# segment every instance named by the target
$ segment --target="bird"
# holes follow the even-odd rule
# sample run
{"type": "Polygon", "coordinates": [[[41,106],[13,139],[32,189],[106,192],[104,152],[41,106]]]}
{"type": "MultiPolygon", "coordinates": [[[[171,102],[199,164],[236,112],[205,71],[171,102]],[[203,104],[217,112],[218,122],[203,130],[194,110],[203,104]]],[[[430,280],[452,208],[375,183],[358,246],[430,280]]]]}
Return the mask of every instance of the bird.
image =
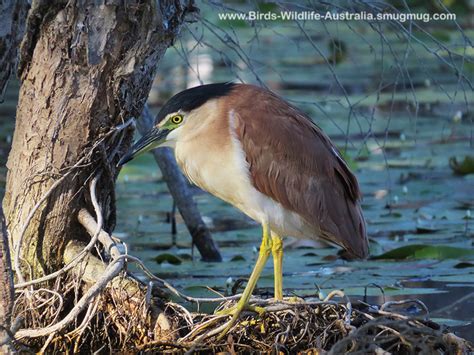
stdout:
{"type": "Polygon", "coordinates": [[[222,335],[237,321],[242,311],[249,307],[249,301],[262,271],[271,254],[274,266],[274,300],[283,300],[283,237],[290,236],[303,239],[317,240],[321,239],[340,246],[355,258],[365,259],[369,253],[366,225],[360,203],[362,197],[357,179],[330,138],[301,110],[266,88],[250,84],[226,82],[201,85],[190,88],[176,94],[167,101],[156,116],[155,125],[125,153],[117,165],[121,166],[143,152],[160,147],[172,147],[178,165],[186,177],[197,186],[236,207],[262,226],[262,239],[257,260],[246,286],[237,304],[226,312],[232,317],[222,335]]]}

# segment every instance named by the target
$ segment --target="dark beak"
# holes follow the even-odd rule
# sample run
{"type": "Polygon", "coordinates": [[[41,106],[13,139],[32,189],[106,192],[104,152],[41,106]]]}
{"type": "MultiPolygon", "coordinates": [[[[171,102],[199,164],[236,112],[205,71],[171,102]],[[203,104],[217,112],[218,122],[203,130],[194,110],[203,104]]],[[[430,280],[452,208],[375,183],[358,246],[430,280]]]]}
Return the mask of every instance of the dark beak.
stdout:
{"type": "Polygon", "coordinates": [[[165,140],[170,130],[154,128],[136,142],[124,156],[120,160],[117,165],[119,167],[130,161],[138,155],[160,146],[165,140]]]}

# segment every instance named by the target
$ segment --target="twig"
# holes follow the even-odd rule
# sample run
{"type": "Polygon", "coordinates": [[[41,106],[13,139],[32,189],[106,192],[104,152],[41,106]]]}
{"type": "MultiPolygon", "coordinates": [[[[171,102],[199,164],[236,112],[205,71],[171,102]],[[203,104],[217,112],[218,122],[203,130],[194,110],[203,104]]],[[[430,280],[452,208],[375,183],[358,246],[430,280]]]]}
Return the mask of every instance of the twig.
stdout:
{"type": "Polygon", "coordinates": [[[152,280],[164,286],[168,289],[175,295],[189,302],[199,303],[200,302],[220,302],[240,299],[242,294],[238,294],[231,296],[216,298],[197,298],[185,295],[179,291],[169,283],[163,279],[156,276],[149,270],[139,258],[127,254],[127,261],[132,261],[138,264],[138,265],[146,275],[152,280]]]}
{"type": "MultiPolygon", "coordinates": [[[[107,253],[114,259],[120,256],[121,254],[115,242],[112,238],[107,232],[100,228],[97,239],[104,247],[107,253]]],[[[89,234],[93,236],[97,230],[98,230],[99,226],[95,220],[89,212],[85,209],[81,209],[78,214],[78,221],[82,224],[89,234]]]]}
{"type": "Polygon", "coordinates": [[[428,315],[429,317],[429,311],[427,306],[421,301],[417,299],[408,299],[406,300],[394,301],[390,301],[386,302],[380,306],[380,311],[385,311],[385,309],[394,305],[402,305],[412,303],[414,303],[418,305],[425,311],[427,317],[428,315]]]}

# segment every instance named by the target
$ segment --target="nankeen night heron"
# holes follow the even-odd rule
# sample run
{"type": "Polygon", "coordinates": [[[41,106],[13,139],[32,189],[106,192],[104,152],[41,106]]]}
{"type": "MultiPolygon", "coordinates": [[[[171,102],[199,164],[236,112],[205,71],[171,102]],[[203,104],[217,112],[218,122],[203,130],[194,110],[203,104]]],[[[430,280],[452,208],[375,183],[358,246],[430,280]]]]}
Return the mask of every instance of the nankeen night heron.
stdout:
{"type": "Polygon", "coordinates": [[[232,311],[234,323],[242,310],[246,307],[267,259],[272,253],[274,262],[274,285],[275,299],[281,300],[283,296],[282,281],[283,235],[306,239],[323,239],[341,246],[355,257],[364,258],[369,254],[365,223],[359,202],[360,192],[357,180],[327,135],[301,111],[270,91],[252,85],[228,83],[219,83],[195,87],[176,94],[163,106],[156,119],[157,124],[131,148],[118,164],[124,164],[138,154],[160,146],[172,147],[178,164],[188,179],[196,185],[236,207],[263,226],[263,235],[258,258],[256,264],[241,298],[232,311]]]}

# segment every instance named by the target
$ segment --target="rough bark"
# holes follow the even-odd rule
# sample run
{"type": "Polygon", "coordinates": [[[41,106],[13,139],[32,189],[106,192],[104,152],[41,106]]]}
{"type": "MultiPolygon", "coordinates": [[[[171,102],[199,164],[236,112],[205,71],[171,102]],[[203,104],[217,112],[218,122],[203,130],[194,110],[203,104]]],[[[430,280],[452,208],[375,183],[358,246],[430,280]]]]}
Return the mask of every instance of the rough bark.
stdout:
{"type": "Polygon", "coordinates": [[[2,208],[0,206],[0,353],[10,353],[12,350],[10,343],[11,337],[9,333],[11,326],[11,320],[14,298],[14,292],[12,274],[10,259],[7,236],[4,221],[2,208]]]}
{"type": "Polygon", "coordinates": [[[56,269],[62,264],[64,247],[71,240],[90,239],[76,219],[80,208],[91,208],[84,185],[97,170],[103,170],[98,186],[98,196],[104,216],[104,230],[111,231],[115,226],[114,182],[118,172],[115,167],[118,156],[130,146],[133,133],[132,129],[117,135],[111,133],[114,127],[134,116],[139,116],[148,95],[158,62],[177,34],[186,11],[178,0],[157,1],[116,1],[100,4],[91,0],[50,2],[41,0],[33,2],[28,15],[26,33],[21,46],[19,72],[22,81],[14,137],[7,165],[8,171],[5,198],[3,204],[13,255],[21,241],[21,268],[25,276],[37,277],[56,269]],[[34,207],[56,182],[57,184],[39,208],[34,207]],[[80,161],[80,167],[72,167],[80,161]]]}
{"type": "MultiPolygon", "coordinates": [[[[174,199],[181,215],[192,237],[193,243],[199,251],[204,261],[223,261],[217,246],[213,240],[210,232],[202,218],[193,199],[192,193],[189,188],[184,177],[181,173],[169,148],[156,149],[152,152],[170,192],[174,199]]],[[[145,107],[141,116],[137,123],[138,130],[142,135],[150,129],[154,123],[154,119],[147,105],[145,107]]]]}
{"type": "Polygon", "coordinates": [[[0,82],[0,100],[3,100],[3,95],[12,72],[15,71],[18,44],[19,44],[23,35],[26,16],[28,8],[28,4],[26,0],[1,0],[0,3],[0,82]]]}

